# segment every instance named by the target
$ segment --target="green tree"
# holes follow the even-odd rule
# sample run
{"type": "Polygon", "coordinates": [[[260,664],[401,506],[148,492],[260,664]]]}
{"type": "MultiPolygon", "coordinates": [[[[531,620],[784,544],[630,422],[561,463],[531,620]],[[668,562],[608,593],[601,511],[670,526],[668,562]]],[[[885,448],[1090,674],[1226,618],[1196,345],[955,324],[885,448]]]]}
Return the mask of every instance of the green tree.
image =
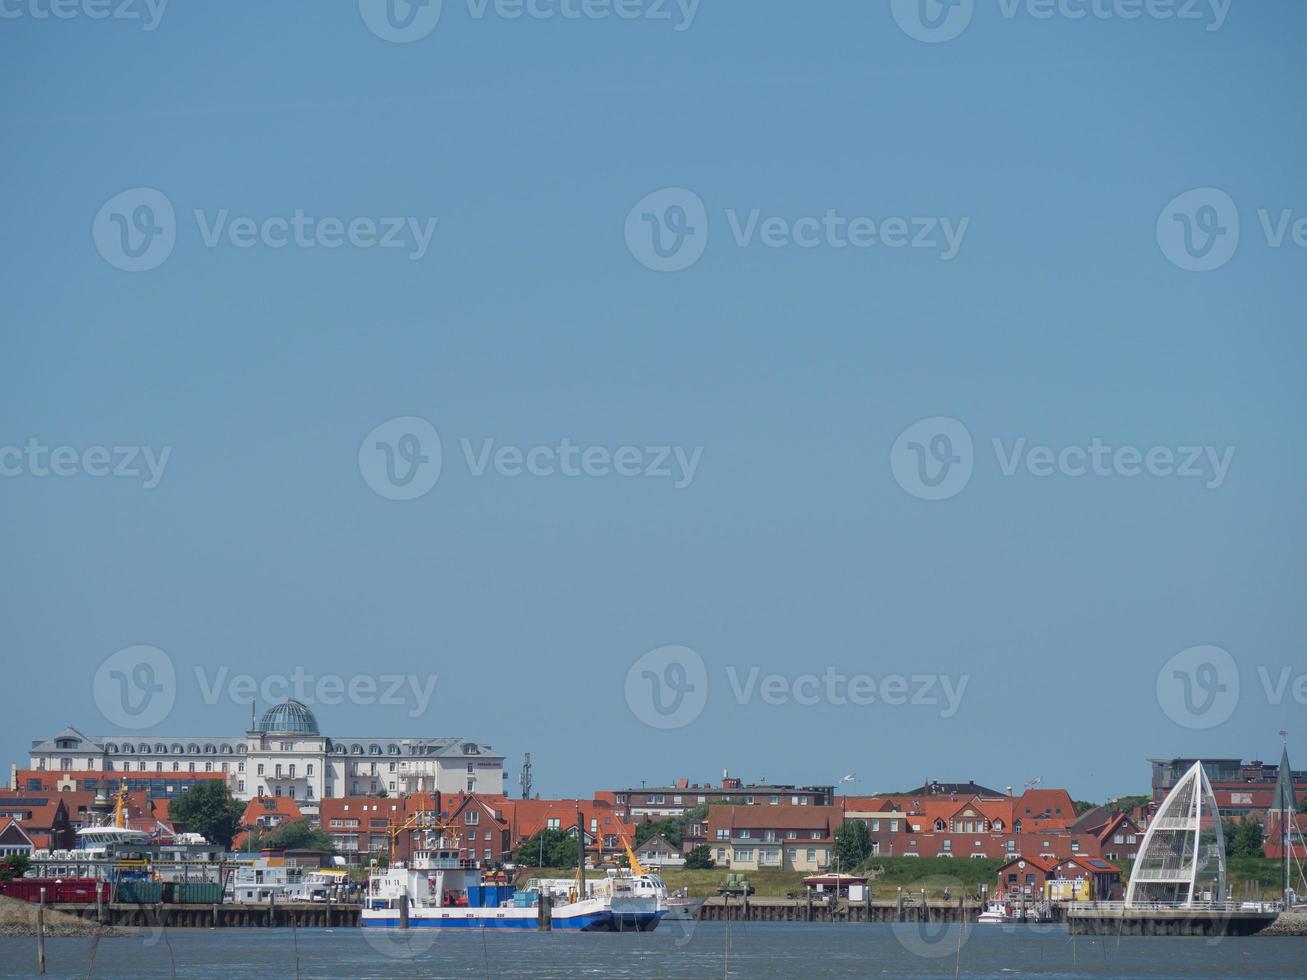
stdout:
{"type": "Polygon", "coordinates": [[[855,820],[845,820],[837,830],[835,836],[835,852],[841,871],[850,871],[860,865],[871,853],[871,840],[867,827],[863,822],[855,820]]]}
{"type": "Polygon", "coordinates": [[[571,831],[561,829],[547,828],[538,832],[514,850],[514,863],[520,866],[531,867],[571,867],[577,865],[578,849],[577,839],[571,831]]]}
{"type": "Polygon", "coordinates": [[[711,869],[715,867],[715,863],[711,855],[711,850],[707,844],[696,845],[686,856],[684,865],[685,869],[711,869]]]}
{"type": "Polygon", "coordinates": [[[1223,822],[1222,830],[1225,841],[1226,854],[1228,858],[1259,858],[1263,856],[1264,830],[1260,823],[1250,820],[1237,822],[1227,820],[1223,822]]]}
{"type": "Polygon", "coordinates": [[[250,851],[267,849],[274,850],[287,850],[306,849],[334,853],[335,847],[331,835],[325,831],[313,827],[307,819],[282,823],[266,831],[256,829],[251,832],[247,847],[250,851]]]}
{"type": "Polygon", "coordinates": [[[637,824],[634,845],[639,846],[651,837],[660,834],[670,843],[677,847],[682,845],[686,828],[690,823],[707,818],[708,804],[701,804],[678,815],[654,821],[637,824]]]}
{"type": "Polygon", "coordinates": [[[212,843],[230,848],[233,840],[240,828],[240,823],[245,806],[232,798],[225,782],[218,780],[198,781],[169,804],[169,817],[173,822],[182,824],[187,831],[199,834],[212,843]]]}
{"type": "Polygon", "coordinates": [[[23,876],[31,867],[31,862],[27,854],[11,854],[0,861],[0,881],[9,881],[23,876]]]}

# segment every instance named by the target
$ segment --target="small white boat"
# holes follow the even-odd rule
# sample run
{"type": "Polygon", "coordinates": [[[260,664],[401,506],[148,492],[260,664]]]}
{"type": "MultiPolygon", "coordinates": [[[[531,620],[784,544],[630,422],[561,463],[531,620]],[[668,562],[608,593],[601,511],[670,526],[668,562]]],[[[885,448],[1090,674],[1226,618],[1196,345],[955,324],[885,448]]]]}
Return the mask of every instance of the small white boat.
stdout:
{"type": "Polygon", "coordinates": [[[1014,921],[1015,917],[1011,908],[1003,902],[988,902],[984,911],[979,916],[977,922],[983,924],[1002,924],[1014,921]]]}

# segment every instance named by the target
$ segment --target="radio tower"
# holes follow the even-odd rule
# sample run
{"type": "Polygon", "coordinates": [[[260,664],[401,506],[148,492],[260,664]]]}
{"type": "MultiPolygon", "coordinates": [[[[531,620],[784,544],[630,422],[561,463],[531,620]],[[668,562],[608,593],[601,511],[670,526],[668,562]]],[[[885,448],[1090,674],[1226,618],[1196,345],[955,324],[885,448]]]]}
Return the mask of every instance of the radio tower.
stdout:
{"type": "Polygon", "coordinates": [[[526,800],[531,799],[532,780],[531,771],[531,760],[530,753],[525,753],[524,757],[524,761],[519,778],[522,794],[522,799],[526,800]]]}

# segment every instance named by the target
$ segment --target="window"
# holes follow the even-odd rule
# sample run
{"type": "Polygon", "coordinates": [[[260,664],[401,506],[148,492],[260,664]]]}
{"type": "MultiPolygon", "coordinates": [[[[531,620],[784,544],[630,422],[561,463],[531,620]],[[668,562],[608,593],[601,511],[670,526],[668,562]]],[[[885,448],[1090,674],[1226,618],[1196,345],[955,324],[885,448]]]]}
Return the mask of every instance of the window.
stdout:
{"type": "Polygon", "coordinates": [[[314,776],[314,764],[310,763],[306,765],[306,775],[310,777],[314,776]]]}
{"type": "Polygon", "coordinates": [[[560,818],[554,817],[547,818],[547,828],[556,830],[561,828],[560,818]]]}
{"type": "Polygon", "coordinates": [[[779,805],[780,800],[778,795],[770,795],[768,801],[769,805],[779,805]]]}
{"type": "Polygon", "coordinates": [[[946,852],[951,852],[952,848],[952,842],[949,838],[942,841],[942,850],[946,852]]]}
{"type": "Polygon", "coordinates": [[[753,848],[740,848],[736,847],[734,855],[735,860],[743,862],[752,861],[754,857],[754,852],[753,848]]]}
{"type": "Polygon", "coordinates": [[[261,776],[264,775],[265,769],[264,764],[258,764],[257,769],[257,775],[261,776]]]}
{"type": "Polygon", "coordinates": [[[725,848],[718,848],[716,852],[716,861],[720,863],[725,863],[727,860],[727,852],[725,848]]]}
{"type": "Polygon", "coordinates": [[[470,826],[479,824],[479,811],[475,809],[470,809],[465,812],[465,824],[470,826]]]}
{"type": "Polygon", "coordinates": [[[718,828],[716,831],[716,839],[723,841],[729,839],[729,831],[725,828],[718,828]]]}
{"type": "Polygon", "coordinates": [[[483,851],[483,857],[484,861],[489,862],[492,860],[492,850],[489,848],[485,848],[483,851]]]}
{"type": "Polygon", "coordinates": [[[1080,842],[1074,838],[1071,843],[1071,852],[1076,853],[1080,851],[1080,842]]]}
{"type": "Polygon", "coordinates": [[[897,819],[891,819],[889,822],[889,831],[892,833],[898,832],[899,828],[898,826],[899,822],[897,819]]]}
{"type": "Polygon", "coordinates": [[[745,805],[753,805],[755,801],[753,795],[745,795],[745,805]]]}
{"type": "Polygon", "coordinates": [[[811,863],[817,861],[817,853],[815,848],[808,848],[806,851],[806,860],[811,863]]]}
{"type": "Polygon", "coordinates": [[[470,763],[467,766],[467,774],[475,774],[475,765],[470,763]]]}
{"type": "Polygon", "coordinates": [[[873,819],[869,822],[871,823],[870,830],[873,832],[879,832],[880,828],[880,819],[873,819]]]}
{"type": "Polygon", "coordinates": [[[737,836],[742,839],[747,839],[751,837],[751,831],[748,829],[742,829],[738,831],[737,836]]]}

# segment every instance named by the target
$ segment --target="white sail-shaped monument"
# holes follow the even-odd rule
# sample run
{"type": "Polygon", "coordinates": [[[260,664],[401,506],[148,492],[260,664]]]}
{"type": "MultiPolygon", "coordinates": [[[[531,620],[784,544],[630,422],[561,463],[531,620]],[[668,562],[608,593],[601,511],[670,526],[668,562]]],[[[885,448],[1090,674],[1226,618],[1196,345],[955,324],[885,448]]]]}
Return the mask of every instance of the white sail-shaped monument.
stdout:
{"type": "Polygon", "coordinates": [[[1221,820],[1212,789],[1201,762],[1195,762],[1165,798],[1150,823],[1131,873],[1125,903],[1127,907],[1163,905],[1186,907],[1224,902],[1226,895],[1226,860],[1221,820]]]}

